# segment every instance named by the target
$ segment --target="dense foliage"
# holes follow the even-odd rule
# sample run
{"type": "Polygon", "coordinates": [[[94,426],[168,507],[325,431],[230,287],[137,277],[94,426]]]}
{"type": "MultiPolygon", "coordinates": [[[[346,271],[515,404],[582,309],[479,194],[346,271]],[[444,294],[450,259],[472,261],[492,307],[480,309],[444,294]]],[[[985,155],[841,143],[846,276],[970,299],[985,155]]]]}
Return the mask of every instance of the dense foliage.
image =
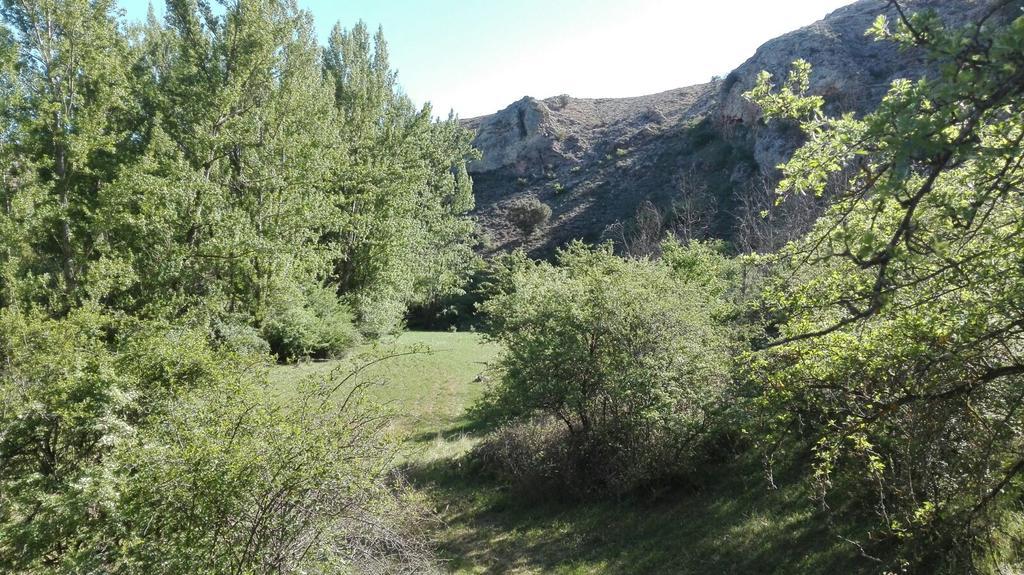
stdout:
{"type": "MultiPolygon", "coordinates": [[[[780,201],[808,201],[798,213],[820,217],[809,233],[770,255],[729,258],[725,244],[660,241],[661,223],[638,235],[627,258],[607,246],[568,245],[553,262],[534,262],[518,251],[485,264],[475,258],[470,137],[453,116],[439,122],[400,92],[382,33],[336,27],[321,48],[310,16],[292,0],[168,1],[165,18],[126,28],[111,0],[0,0],[0,553],[0,571],[23,573],[267,573],[430,572],[436,567],[419,531],[416,499],[393,473],[396,452],[386,411],[365,401],[360,368],[306,381],[282,399],[266,381],[270,359],[335,358],[363,339],[399,328],[409,308],[463,322],[474,296],[501,351],[489,391],[474,413],[499,424],[472,452],[505,478],[565,495],[619,495],[671,483],[752,446],[762,447],[769,474],[780,461],[816,492],[823,514],[870,568],[891,572],[1016,572],[1024,562],[1024,23],[1020,0],[996,0],[975,10],[977,23],[949,29],[932,13],[908,14],[896,0],[868,32],[929,59],[924,79],[895,81],[875,113],[827,117],[824,98],[809,95],[811,68],[801,60],[780,87],[766,73],[748,96],[771,118],[799,122],[808,140],[781,169],[780,201]]],[[[527,240],[552,216],[550,207],[535,201],[510,204],[509,217],[527,240]]],[[[756,201],[740,214],[751,233],[736,250],[778,245],[803,225],[769,234],[754,217],[756,201]]]]}
{"type": "Polygon", "coordinates": [[[429,106],[419,110],[398,90],[382,36],[371,39],[361,23],[350,32],[336,29],[326,50],[317,45],[310,16],[284,0],[250,0],[224,5],[222,12],[191,2],[170,2],[164,22],[153,19],[129,34],[117,23],[112,2],[5,2],[2,62],[5,127],[2,136],[2,290],[6,305],[41,304],[59,314],[87,300],[144,317],[169,319],[191,314],[262,328],[277,313],[297,313],[316,304],[319,285],[332,289],[368,333],[395,329],[410,303],[421,303],[457,291],[472,262],[472,192],[465,166],[473,154],[467,133],[453,120],[433,122],[429,106]]]}
{"type": "Polygon", "coordinates": [[[498,280],[498,293],[484,304],[482,310],[491,319],[492,337],[504,345],[498,367],[502,379],[492,390],[490,409],[503,416],[524,419],[547,415],[564,425],[569,470],[578,486],[621,492],[672,472],[703,439],[715,411],[723,404],[729,380],[730,332],[719,319],[727,305],[702,285],[700,279],[718,277],[725,261],[691,256],[705,248],[672,246],[662,261],[626,260],[612,255],[610,246],[591,249],[577,243],[559,252],[557,264],[520,262],[509,266],[505,277],[498,280]]]}
{"type": "Polygon", "coordinates": [[[400,495],[391,490],[385,472],[394,448],[385,432],[386,414],[361,402],[357,377],[340,377],[307,381],[293,406],[274,401],[262,383],[266,368],[248,357],[216,351],[204,331],[182,326],[161,326],[105,316],[86,306],[57,321],[38,313],[0,312],[0,430],[0,571],[23,573],[117,572],[122,573],[280,573],[364,561],[424,564],[418,542],[405,534],[400,495]]]}
{"type": "Polygon", "coordinates": [[[809,235],[780,253],[780,278],[763,297],[779,332],[752,367],[767,386],[766,403],[778,412],[781,428],[799,428],[816,440],[814,476],[827,505],[849,508],[851,499],[878,513],[872,536],[900,546],[905,559],[921,569],[973,570],[991,560],[1013,560],[1021,537],[1017,513],[1024,494],[1024,314],[1024,115],[1024,21],[1015,2],[996,2],[974,26],[948,30],[933,13],[906,15],[901,9],[896,23],[879,17],[870,34],[929,54],[938,72],[918,82],[896,81],[877,111],[862,118],[824,116],[821,98],[807,96],[809,65],[798,62],[785,86],[774,91],[766,74],[751,95],[771,115],[800,119],[809,140],[783,168],[782,194],[819,194],[829,178],[845,170],[853,176],[809,235]]]}
{"type": "Polygon", "coordinates": [[[474,262],[471,184],[465,164],[475,154],[457,120],[435,121],[428,106],[418,110],[398,88],[381,34],[371,39],[364,25],[334,32],[326,49],[318,45],[311,16],[290,0],[168,1],[165,18],[127,27],[112,0],[4,0],[0,5],[0,400],[0,571],[24,573],[266,573],[430,570],[429,557],[406,521],[412,508],[389,476],[392,448],[384,412],[364,402],[357,376],[344,374],[305,386],[289,404],[272,396],[265,378],[267,358],[331,357],[347,350],[362,337],[398,328],[407,307],[457,293],[474,262]]]}

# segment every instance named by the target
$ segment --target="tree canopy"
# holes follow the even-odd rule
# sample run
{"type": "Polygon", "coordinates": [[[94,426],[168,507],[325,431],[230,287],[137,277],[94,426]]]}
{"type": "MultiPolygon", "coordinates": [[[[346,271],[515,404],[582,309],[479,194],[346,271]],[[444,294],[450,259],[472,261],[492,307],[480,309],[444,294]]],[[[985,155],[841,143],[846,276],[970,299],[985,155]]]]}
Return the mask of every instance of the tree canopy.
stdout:
{"type": "Polygon", "coordinates": [[[372,37],[361,22],[348,32],[337,26],[326,48],[318,46],[311,16],[285,0],[246,0],[227,3],[217,10],[196,2],[169,2],[165,18],[125,31],[111,2],[6,2],[3,68],[6,127],[4,131],[4,299],[10,304],[39,303],[59,313],[88,300],[128,313],[164,318],[193,314],[261,328],[272,310],[287,306],[311,307],[317,289],[328,288],[353,310],[362,330],[381,333],[399,326],[407,306],[457,292],[473,260],[474,224],[465,214],[474,206],[466,164],[473,156],[468,133],[453,119],[434,122],[429,106],[418,110],[398,87],[381,32],[372,37]]]}
{"type": "Polygon", "coordinates": [[[0,391],[0,570],[23,573],[288,573],[327,569],[430,570],[430,561],[401,523],[412,508],[387,473],[394,448],[386,412],[365,402],[356,372],[303,383],[294,405],[283,405],[269,391],[265,370],[272,351],[282,360],[337,355],[366,335],[400,328],[408,307],[458,292],[475,261],[469,137],[454,117],[436,122],[428,106],[418,110],[399,89],[381,32],[371,40],[364,24],[335,31],[327,47],[319,46],[311,16],[290,0],[168,1],[164,19],[127,26],[113,0],[4,0],[0,5],[0,391]]]}

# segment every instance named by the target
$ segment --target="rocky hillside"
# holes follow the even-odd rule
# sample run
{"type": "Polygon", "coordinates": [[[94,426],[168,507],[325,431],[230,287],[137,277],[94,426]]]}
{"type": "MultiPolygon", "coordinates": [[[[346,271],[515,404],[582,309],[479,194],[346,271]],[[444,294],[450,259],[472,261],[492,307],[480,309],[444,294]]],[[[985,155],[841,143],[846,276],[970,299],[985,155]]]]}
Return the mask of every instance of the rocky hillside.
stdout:
{"type": "MultiPolygon", "coordinates": [[[[775,170],[802,141],[794,126],[763,123],[758,109],[742,98],[762,69],[783,78],[791,62],[802,57],[814,66],[812,91],[825,97],[831,112],[851,110],[862,113],[875,107],[894,78],[919,76],[926,70],[921,55],[868,39],[863,33],[880,13],[892,13],[888,0],[861,0],[830,14],[823,20],[765,43],[753,56],[724,79],[654,95],[626,99],[524,98],[496,114],[464,121],[476,134],[475,144],[483,157],[471,166],[476,192],[477,214],[488,236],[488,252],[523,246],[539,256],[575,238],[593,242],[611,238],[623,245],[643,239],[653,225],[687,235],[718,237],[736,241],[751,249],[772,249],[775,236],[750,231],[750,215],[771,204],[767,196],[775,170]],[[551,218],[528,237],[509,220],[510,207],[531,197],[551,207],[551,218]]],[[[969,21],[988,5],[984,0],[906,0],[903,4],[909,12],[933,8],[951,25],[969,21]]]]}

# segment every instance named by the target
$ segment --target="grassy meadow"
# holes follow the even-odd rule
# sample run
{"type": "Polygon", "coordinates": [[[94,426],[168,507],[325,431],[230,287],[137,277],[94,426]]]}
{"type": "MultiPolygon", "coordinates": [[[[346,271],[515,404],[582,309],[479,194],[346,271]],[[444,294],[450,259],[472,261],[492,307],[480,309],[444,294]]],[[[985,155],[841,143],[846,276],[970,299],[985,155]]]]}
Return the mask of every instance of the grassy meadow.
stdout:
{"type": "MultiPolygon", "coordinates": [[[[486,389],[485,373],[500,351],[479,334],[411,332],[358,350],[353,357],[369,354],[397,355],[365,369],[363,378],[375,382],[371,390],[376,399],[393,407],[397,415],[396,430],[406,438],[403,465],[411,483],[421,491],[441,518],[434,537],[450,572],[460,574],[506,573],[529,574],[723,573],[754,574],[817,572],[856,572],[853,566],[868,567],[852,547],[831,531],[814,506],[808,491],[786,477],[797,478],[798,470],[775,470],[775,489],[769,487],[761,462],[750,456],[717,464],[699,480],[685,487],[614,501],[580,502],[536,497],[509,489],[481,473],[465,456],[488,430],[468,417],[465,411],[486,389]]],[[[349,368],[359,359],[275,366],[271,380],[284,396],[303,377],[349,368]]]]}
{"type": "Polygon", "coordinates": [[[270,374],[271,382],[285,398],[298,382],[307,377],[325,376],[336,370],[346,372],[352,368],[382,357],[386,358],[364,369],[358,376],[361,381],[371,382],[370,392],[374,399],[388,406],[396,415],[396,430],[409,438],[411,446],[454,431],[470,422],[465,419],[465,410],[485,391],[484,373],[497,354],[497,347],[485,342],[480,334],[465,332],[406,332],[397,337],[386,338],[355,350],[348,358],[337,361],[311,362],[275,366],[270,374]]]}

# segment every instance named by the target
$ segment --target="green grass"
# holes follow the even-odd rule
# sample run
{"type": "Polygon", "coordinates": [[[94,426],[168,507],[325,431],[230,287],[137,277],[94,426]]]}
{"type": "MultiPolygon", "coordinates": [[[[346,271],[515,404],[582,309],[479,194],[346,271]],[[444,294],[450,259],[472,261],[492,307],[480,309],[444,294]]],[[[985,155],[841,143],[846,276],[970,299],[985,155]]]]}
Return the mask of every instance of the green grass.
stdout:
{"type": "Polygon", "coordinates": [[[270,374],[271,384],[286,398],[298,382],[307,377],[325,376],[335,370],[345,374],[352,368],[379,357],[396,356],[376,363],[360,373],[360,379],[373,382],[370,392],[374,399],[391,407],[397,415],[397,427],[414,441],[422,443],[425,438],[454,433],[461,427],[470,423],[465,417],[465,410],[483,393],[485,386],[482,376],[497,354],[497,347],[484,341],[480,334],[464,332],[409,332],[358,348],[348,359],[328,362],[307,362],[273,368],[270,374]]]}
{"type": "MultiPolygon", "coordinates": [[[[372,388],[378,400],[390,403],[400,415],[396,426],[407,436],[408,456],[402,460],[410,479],[434,507],[441,520],[435,535],[443,559],[452,573],[657,574],[733,574],[850,573],[869,571],[876,566],[828,529],[826,520],[815,508],[803,483],[786,481],[801,470],[779,470],[775,477],[778,489],[770,489],[759,461],[752,453],[709,466],[685,489],[617,501],[580,503],[516,492],[481,475],[464,455],[486,431],[466,417],[465,410],[483,393],[485,385],[478,380],[499,350],[474,333],[409,333],[376,346],[376,351],[403,353],[429,348],[431,352],[400,356],[373,366],[366,373],[368,377],[388,381],[372,388]]],[[[352,365],[352,360],[276,367],[271,377],[285,396],[300,378],[352,365]]]]}
{"type": "Polygon", "coordinates": [[[653,574],[724,574],[855,573],[868,571],[876,565],[858,557],[856,550],[828,530],[826,518],[815,509],[806,489],[797,484],[783,485],[769,490],[763,470],[752,457],[716,466],[702,484],[682,490],[612,501],[581,503],[549,497],[543,500],[510,490],[474,474],[472,467],[445,466],[443,461],[412,470],[413,481],[438,503],[446,529],[439,534],[442,552],[453,573],[653,574]]]}

